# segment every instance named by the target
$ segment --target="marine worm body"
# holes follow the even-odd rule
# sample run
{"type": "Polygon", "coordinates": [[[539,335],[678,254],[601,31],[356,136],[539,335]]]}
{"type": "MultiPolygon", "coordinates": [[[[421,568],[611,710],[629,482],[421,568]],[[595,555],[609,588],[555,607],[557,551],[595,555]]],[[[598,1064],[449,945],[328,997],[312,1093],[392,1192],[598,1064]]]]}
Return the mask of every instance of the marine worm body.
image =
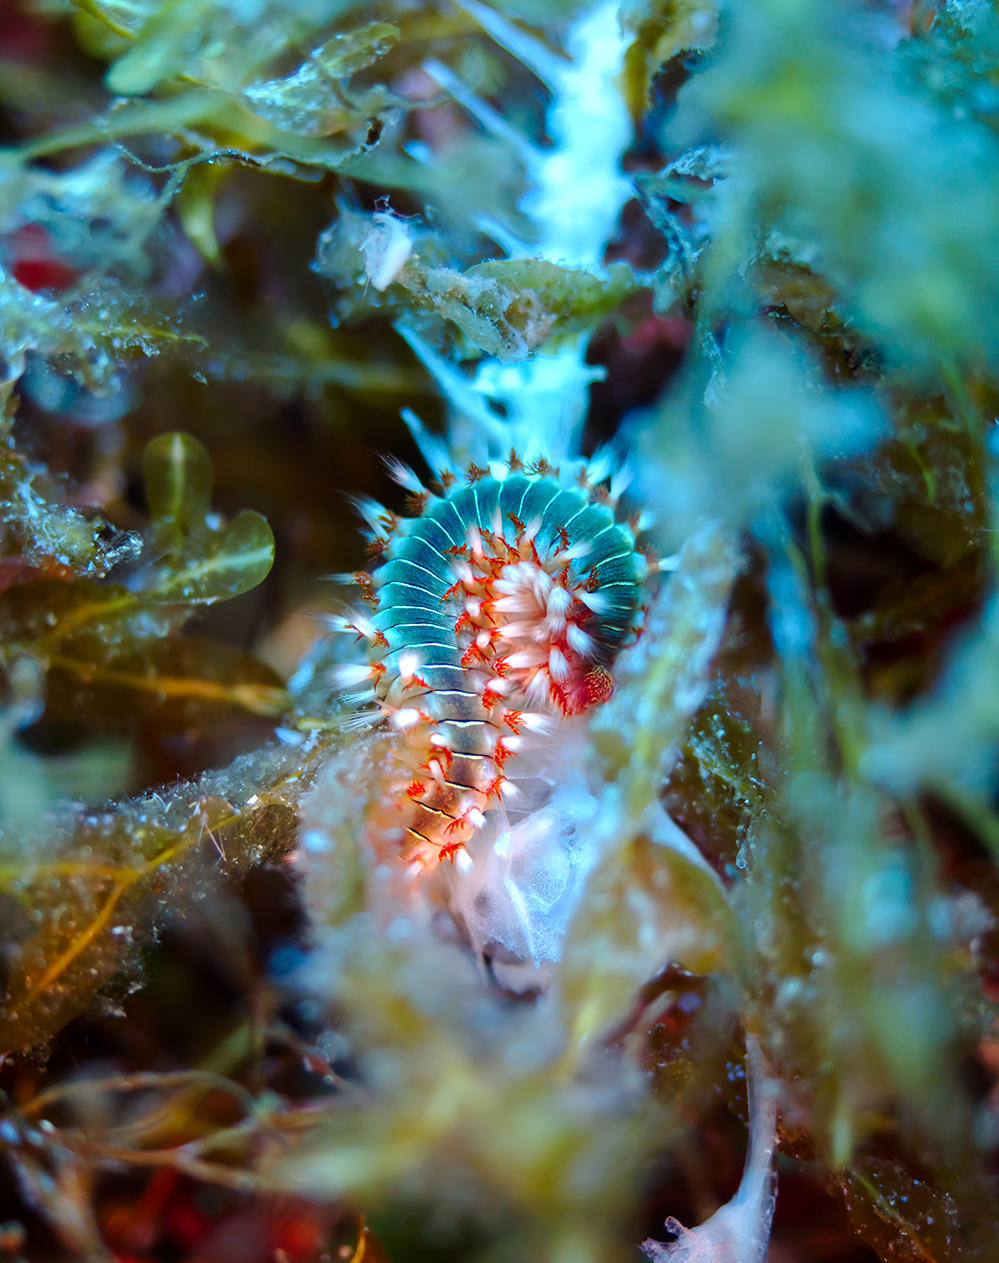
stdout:
{"type": "Polygon", "coordinates": [[[372,823],[376,845],[421,863],[455,857],[485,822],[486,814],[517,795],[508,764],[519,756],[526,734],[541,734],[607,698],[612,688],[609,666],[625,638],[636,629],[648,562],[636,548],[636,528],[615,518],[617,491],[592,480],[597,471],[583,465],[570,486],[543,460],[525,469],[513,452],[507,461],[465,471],[463,481],[445,472],[440,495],[431,494],[406,466],[393,465],[394,476],[411,491],[414,517],[400,518],[369,501],[359,505],[373,529],[372,549],[380,559],[372,573],[353,576],[373,612],[352,614],[339,625],[368,641],[368,662],[340,669],[341,685],[366,684],[374,715],[384,717],[394,732],[392,774],[372,823]]]}

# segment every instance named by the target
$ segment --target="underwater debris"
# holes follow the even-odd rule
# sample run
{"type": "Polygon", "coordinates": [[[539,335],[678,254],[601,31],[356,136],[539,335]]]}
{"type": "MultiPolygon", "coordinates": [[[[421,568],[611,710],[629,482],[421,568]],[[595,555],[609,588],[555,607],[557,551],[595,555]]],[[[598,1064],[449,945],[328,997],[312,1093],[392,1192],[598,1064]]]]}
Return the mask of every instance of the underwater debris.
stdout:
{"type": "Polygon", "coordinates": [[[704,1223],[693,1229],[686,1229],[671,1217],[665,1225],[678,1238],[675,1242],[665,1244],[649,1240],[642,1243],[642,1251],[655,1263],[761,1263],[767,1258],[775,1199],[775,1180],[773,1165],[777,1134],[777,1097],[757,1041],[751,1035],[747,1039],[747,1082],[749,1115],[749,1144],[744,1172],[736,1195],[704,1223]]]}

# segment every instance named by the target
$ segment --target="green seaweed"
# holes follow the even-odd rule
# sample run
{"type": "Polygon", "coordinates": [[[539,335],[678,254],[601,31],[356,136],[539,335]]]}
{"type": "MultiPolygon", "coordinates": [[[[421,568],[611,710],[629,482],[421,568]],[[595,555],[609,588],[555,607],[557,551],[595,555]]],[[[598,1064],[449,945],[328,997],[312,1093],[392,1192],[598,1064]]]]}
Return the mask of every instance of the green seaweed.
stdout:
{"type": "Polygon", "coordinates": [[[485,260],[461,271],[446,264],[441,243],[425,231],[411,229],[405,220],[382,213],[366,216],[345,212],[322,238],[315,268],[342,288],[338,307],[345,318],[356,318],[371,307],[405,315],[409,324],[464,359],[489,354],[505,362],[523,361],[542,348],[550,352],[596,327],[639,289],[639,283],[626,263],[611,264],[604,278],[543,260],[524,258],[485,260]]]}

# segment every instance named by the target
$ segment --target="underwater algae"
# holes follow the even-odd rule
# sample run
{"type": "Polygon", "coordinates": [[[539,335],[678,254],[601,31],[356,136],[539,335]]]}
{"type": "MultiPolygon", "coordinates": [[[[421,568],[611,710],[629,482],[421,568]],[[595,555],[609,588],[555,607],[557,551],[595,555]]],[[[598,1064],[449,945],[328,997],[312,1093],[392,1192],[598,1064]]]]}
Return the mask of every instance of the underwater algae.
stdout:
{"type": "Polygon", "coordinates": [[[639,1260],[716,1263],[994,1260],[999,1248],[999,839],[995,535],[999,245],[999,17],[988,1],[849,5],[813,0],[350,4],[337,0],[19,0],[0,9],[0,701],[0,1257],[26,1261],[639,1260]]]}

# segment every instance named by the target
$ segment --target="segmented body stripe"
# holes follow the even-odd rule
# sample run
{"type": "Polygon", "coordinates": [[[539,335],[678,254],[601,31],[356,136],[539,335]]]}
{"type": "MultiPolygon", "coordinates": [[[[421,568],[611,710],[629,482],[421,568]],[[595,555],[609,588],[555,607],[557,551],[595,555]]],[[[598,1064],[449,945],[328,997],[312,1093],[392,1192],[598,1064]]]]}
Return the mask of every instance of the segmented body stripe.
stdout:
{"type": "Polygon", "coordinates": [[[515,754],[522,713],[541,705],[554,715],[582,710],[610,689],[605,668],[633,624],[639,606],[640,586],[633,534],[614,519],[613,507],[588,489],[563,486],[549,471],[526,472],[512,461],[506,478],[471,469],[466,486],[454,485],[443,496],[426,496],[420,516],[401,520],[369,504],[368,520],[388,524],[368,593],[376,608],[368,621],[376,699],[396,729],[394,756],[400,777],[375,824],[389,836],[407,835],[425,860],[428,847],[444,856],[462,845],[482,820],[481,813],[503,796],[504,766],[515,754]]]}

